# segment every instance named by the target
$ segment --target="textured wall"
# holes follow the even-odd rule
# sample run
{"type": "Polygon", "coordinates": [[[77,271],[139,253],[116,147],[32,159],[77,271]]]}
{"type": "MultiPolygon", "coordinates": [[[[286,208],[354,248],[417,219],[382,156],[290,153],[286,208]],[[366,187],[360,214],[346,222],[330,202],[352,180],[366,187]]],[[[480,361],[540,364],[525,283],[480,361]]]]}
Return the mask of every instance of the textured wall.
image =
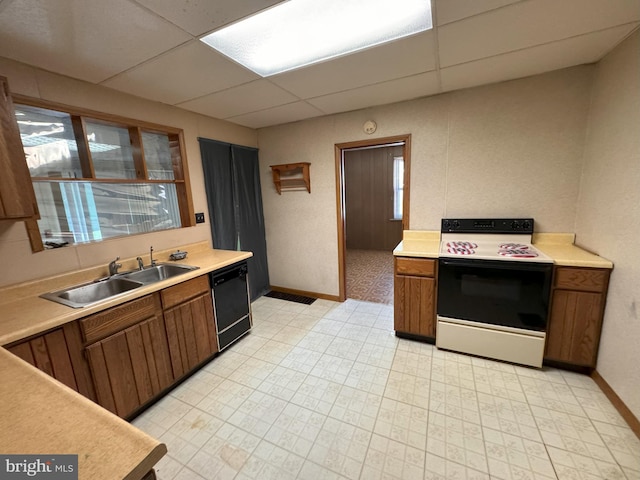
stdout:
{"type": "Polygon", "coordinates": [[[0,286],[74,270],[98,264],[106,264],[118,255],[124,258],[134,256],[147,251],[150,245],[159,250],[190,243],[210,240],[210,233],[200,154],[197,138],[201,136],[251,146],[257,146],[256,131],[166,105],[145,100],[108,89],[33,68],[4,58],[0,58],[0,75],[7,77],[13,93],[122,116],[180,128],[184,131],[189,171],[195,211],[206,213],[207,223],[190,228],[151,233],[132,237],[41,252],[32,254],[23,222],[0,222],[0,254],[3,264],[0,286]]]}
{"type": "Polygon", "coordinates": [[[258,131],[270,275],[272,285],[338,295],[338,267],[334,144],[364,139],[362,125],[368,119],[376,120],[378,126],[375,138],[411,133],[412,137],[410,229],[438,230],[442,216],[534,216],[539,231],[572,231],[574,225],[593,66],[581,66],[537,76],[390,105],[263,129],[258,131]],[[270,178],[269,164],[310,161],[312,193],[294,192],[277,195],[270,178]]]}
{"type": "Polygon", "coordinates": [[[576,224],[577,243],[613,261],[614,267],[611,277],[597,368],[599,372],[634,413],[640,419],[640,284],[640,260],[638,254],[640,234],[640,32],[636,32],[598,64],[595,74],[583,172],[576,224]]]}

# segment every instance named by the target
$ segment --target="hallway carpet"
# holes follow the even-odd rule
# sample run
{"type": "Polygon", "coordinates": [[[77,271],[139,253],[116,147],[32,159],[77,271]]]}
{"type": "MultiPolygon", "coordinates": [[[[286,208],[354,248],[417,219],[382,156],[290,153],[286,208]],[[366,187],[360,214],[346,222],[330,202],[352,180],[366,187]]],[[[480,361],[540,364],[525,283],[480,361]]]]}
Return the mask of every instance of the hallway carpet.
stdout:
{"type": "Polygon", "coordinates": [[[376,303],[393,304],[393,255],[391,251],[363,250],[348,249],[346,255],[346,292],[347,298],[366,301],[376,303]]]}

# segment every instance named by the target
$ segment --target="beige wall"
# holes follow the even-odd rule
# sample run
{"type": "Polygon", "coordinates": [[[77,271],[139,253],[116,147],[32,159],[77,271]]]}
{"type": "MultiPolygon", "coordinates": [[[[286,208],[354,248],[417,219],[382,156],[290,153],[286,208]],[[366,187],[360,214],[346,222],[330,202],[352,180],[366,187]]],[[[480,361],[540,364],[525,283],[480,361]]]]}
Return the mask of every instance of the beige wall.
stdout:
{"type": "Polygon", "coordinates": [[[572,231],[574,226],[593,66],[581,66],[524,79],[464,90],[407,102],[258,130],[270,279],[272,285],[338,296],[338,260],[334,144],[370,138],[362,130],[363,123],[370,119],[377,121],[378,129],[372,137],[384,137],[410,133],[412,137],[410,229],[438,230],[442,216],[534,216],[539,231],[572,231]],[[269,164],[311,161],[311,192],[288,192],[278,196],[271,182],[269,164]]]}
{"type": "Polygon", "coordinates": [[[208,213],[198,141],[199,136],[250,146],[257,146],[257,131],[173,107],[150,101],[33,68],[4,58],[0,58],[0,75],[8,78],[12,92],[69,105],[180,128],[184,130],[189,169],[195,212],[205,212],[206,223],[194,227],[164,232],[160,232],[53,250],[32,254],[23,223],[0,222],[0,256],[2,263],[0,286],[87,267],[107,263],[118,255],[125,259],[146,252],[151,244],[158,250],[200,241],[211,241],[208,213]]]}
{"type": "Polygon", "coordinates": [[[597,370],[634,413],[640,419],[640,306],[640,263],[638,252],[640,241],[640,32],[637,32],[598,64],[595,74],[593,91],[576,224],[577,243],[613,261],[614,267],[611,278],[598,361],[597,370]]]}

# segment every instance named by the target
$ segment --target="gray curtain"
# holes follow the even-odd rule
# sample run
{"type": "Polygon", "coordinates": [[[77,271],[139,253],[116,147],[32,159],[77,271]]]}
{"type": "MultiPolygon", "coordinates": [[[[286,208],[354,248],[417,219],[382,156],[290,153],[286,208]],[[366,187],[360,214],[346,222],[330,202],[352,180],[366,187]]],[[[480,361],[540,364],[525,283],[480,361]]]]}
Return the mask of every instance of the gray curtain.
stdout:
{"type": "Polygon", "coordinates": [[[269,291],[269,280],[267,262],[265,232],[258,157],[258,149],[236,145],[203,138],[199,139],[214,248],[251,251],[254,255],[248,261],[250,298],[254,300],[269,291]]]}

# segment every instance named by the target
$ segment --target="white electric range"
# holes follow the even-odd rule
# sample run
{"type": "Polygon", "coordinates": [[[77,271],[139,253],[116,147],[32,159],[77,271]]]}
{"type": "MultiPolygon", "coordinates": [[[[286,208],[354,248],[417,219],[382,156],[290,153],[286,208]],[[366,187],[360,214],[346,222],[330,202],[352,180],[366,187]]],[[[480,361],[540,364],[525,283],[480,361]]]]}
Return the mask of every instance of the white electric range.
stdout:
{"type": "Polygon", "coordinates": [[[436,347],[536,367],[542,366],[546,332],[553,262],[550,258],[531,245],[534,223],[532,218],[497,219],[442,219],[439,262],[436,347]]]}

